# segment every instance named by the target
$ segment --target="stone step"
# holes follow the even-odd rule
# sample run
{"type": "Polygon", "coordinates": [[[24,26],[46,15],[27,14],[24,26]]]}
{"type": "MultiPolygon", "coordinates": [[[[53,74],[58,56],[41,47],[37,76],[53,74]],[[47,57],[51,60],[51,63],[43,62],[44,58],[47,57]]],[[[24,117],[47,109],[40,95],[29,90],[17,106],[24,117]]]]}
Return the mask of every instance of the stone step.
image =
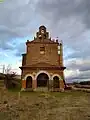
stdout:
{"type": "Polygon", "coordinates": [[[37,91],[45,92],[48,91],[48,87],[37,87],[36,90],[37,91]]]}

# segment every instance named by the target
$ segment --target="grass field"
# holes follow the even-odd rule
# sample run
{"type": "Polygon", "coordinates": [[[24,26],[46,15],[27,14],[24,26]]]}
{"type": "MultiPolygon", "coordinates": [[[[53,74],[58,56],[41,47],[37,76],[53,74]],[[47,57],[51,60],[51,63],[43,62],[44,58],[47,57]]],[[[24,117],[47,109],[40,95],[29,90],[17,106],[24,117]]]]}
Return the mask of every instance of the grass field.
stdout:
{"type": "Polygon", "coordinates": [[[40,92],[21,92],[20,97],[18,91],[14,90],[11,90],[7,91],[1,90],[0,93],[0,120],[90,120],[90,93],[83,92],[77,91],[70,91],[61,93],[59,92],[46,93],[40,92]],[[5,104],[6,102],[7,104],[7,105],[5,104]]]}

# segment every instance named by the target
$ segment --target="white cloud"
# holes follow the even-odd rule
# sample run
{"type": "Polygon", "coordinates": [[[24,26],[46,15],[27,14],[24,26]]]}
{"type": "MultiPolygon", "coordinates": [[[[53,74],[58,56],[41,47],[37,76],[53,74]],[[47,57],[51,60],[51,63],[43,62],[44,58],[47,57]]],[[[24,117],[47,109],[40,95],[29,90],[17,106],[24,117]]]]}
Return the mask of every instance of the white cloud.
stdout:
{"type": "Polygon", "coordinates": [[[33,33],[37,32],[39,25],[44,24],[47,28],[48,31],[50,31],[52,37],[54,37],[54,38],[58,36],[60,41],[62,38],[65,47],[64,50],[65,65],[67,69],[65,73],[66,78],[71,78],[70,80],[78,78],[79,79],[83,79],[87,75],[89,80],[90,75],[89,77],[90,64],[90,54],[89,50],[90,46],[90,35],[89,37],[90,31],[90,18],[89,11],[90,13],[90,8],[89,3],[90,5],[90,0],[56,0],[58,1],[52,0],[45,0],[47,1],[39,0],[24,0],[26,1],[18,0],[6,0],[4,3],[0,4],[0,51],[3,52],[4,60],[6,60],[7,65],[8,64],[12,61],[8,60],[12,58],[9,56],[11,56],[15,57],[15,59],[14,63],[12,63],[13,68],[18,69],[17,71],[19,71],[18,67],[19,67],[19,57],[25,50],[23,44],[26,40],[23,38],[31,36],[29,37],[36,35],[33,33]],[[17,56],[17,60],[16,59],[16,55],[17,56]],[[16,65],[16,60],[17,62],[17,64],[16,65]],[[9,51],[9,52],[6,51],[10,50],[9,51]]]}

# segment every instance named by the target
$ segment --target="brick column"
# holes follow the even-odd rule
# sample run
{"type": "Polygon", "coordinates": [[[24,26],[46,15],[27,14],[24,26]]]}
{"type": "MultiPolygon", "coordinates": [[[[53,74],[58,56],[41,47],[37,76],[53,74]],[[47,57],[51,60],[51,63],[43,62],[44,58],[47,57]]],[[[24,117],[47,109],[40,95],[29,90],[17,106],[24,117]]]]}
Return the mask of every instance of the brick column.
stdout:
{"type": "Polygon", "coordinates": [[[32,87],[35,91],[37,87],[37,81],[34,79],[32,83],[32,87]]]}
{"type": "Polygon", "coordinates": [[[63,91],[64,91],[64,84],[63,80],[60,80],[60,90],[63,91]]]}
{"type": "Polygon", "coordinates": [[[22,79],[22,90],[21,88],[22,91],[25,90],[26,86],[26,80],[22,79]]]}

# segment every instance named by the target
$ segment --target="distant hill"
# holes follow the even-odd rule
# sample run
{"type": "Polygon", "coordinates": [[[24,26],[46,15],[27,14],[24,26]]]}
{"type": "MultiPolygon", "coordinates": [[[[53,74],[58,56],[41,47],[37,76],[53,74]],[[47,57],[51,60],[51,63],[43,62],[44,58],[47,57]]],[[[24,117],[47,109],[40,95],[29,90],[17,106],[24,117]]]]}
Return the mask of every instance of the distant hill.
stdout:
{"type": "Polygon", "coordinates": [[[79,82],[79,84],[84,85],[90,85],[90,81],[83,81],[79,82]]]}

